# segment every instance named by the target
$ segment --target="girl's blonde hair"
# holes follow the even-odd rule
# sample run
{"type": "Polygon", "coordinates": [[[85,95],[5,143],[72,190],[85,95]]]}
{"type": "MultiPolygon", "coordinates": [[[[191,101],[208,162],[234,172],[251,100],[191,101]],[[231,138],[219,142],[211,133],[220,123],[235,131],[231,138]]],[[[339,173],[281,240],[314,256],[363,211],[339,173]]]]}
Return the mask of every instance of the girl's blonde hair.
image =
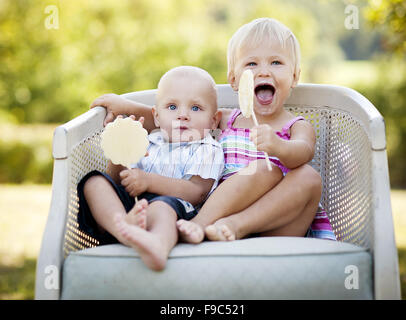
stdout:
{"type": "Polygon", "coordinates": [[[282,47],[290,49],[292,61],[294,62],[294,75],[297,80],[300,72],[300,46],[295,36],[290,29],[280,22],[271,18],[258,18],[240,27],[234,34],[230,40],[228,46],[227,58],[228,66],[228,80],[234,76],[234,71],[237,54],[239,49],[246,46],[255,47],[261,45],[264,41],[277,40],[282,47]]]}

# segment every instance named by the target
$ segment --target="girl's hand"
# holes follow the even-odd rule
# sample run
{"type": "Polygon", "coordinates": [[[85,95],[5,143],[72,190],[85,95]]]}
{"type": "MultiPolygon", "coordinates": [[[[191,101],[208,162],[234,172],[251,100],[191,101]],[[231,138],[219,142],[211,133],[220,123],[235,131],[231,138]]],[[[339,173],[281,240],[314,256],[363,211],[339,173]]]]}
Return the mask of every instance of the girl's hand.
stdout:
{"type": "Polygon", "coordinates": [[[250,139],[256,146],[258,151],[263,151],[271,155],[276,155],[276,150],[279,145],[280,140],[272,128],[272,127],[266,124],[262,124],[254,127],[251,131],[250,139]]]}
{"type": "Polygon", "coordinates": [[[124,107],[126,103],[126,99],[116,94],[111,93],[109,94],[105,94],[97,98],[91,103],[90,108],[93,108],[97,106],[101,106],[106,108],[107,112],[107,114],[104,121],[104,126],[105,126],[110,122],[114,121],[117,115],[121,113],[125,113],[124,111],[124,107]]]}
{"type": "Polygon", "coordinates": [[[149,185],[148,174],[145,172],[137,168],[131,170],[127,169],[120,172],[121,183],[125,188],[125,189],[133,198],[144,192],[147,191],[149,185]]]}

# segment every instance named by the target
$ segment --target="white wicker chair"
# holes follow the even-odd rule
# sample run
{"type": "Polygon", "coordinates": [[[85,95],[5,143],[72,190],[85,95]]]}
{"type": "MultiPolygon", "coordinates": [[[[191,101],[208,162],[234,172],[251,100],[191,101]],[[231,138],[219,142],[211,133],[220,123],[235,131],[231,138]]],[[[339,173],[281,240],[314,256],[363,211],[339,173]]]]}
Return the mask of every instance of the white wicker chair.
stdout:
{"type": "MultiPolygon", "coordinates": [[[[36,299],[98,299],[102,298],[147,299],[338,299],[400,299],[400,291],[398,264],[391,210],[384,121],[377,109],[360,94],[348,88],[326,85],[300,84],[293,91],[285,107],[303,116],[313,124],[317,134],[317,149],[312,165],[321,173],[323,184],[322,202],[328,213],[338,242],[301,238],[253,238],[229,242],[204,242],[198,245],[178,244],[171,253],[166,269],[161,272],[153,272],[146,268],[133,250],[120,245],[98,246],[97,241],[78,230],[77,218],[78,204],[76,185],[81,178],[92,169],[104,170],[107,164],[99,145],[105,114],[105,108],[95,108],[55,129],[53,147],[54,167],[51,205],[36,270],[36,299]],[[357,266],[352,288],[345,285],[352,271],[347,266],[357,266]]],[[[236,93],[227,85],[218,85],[219,107],[236,107],[238,99],[236,93]]],[[[153,105],[155,89],[125,94],[126,98],[153,105]]]]}

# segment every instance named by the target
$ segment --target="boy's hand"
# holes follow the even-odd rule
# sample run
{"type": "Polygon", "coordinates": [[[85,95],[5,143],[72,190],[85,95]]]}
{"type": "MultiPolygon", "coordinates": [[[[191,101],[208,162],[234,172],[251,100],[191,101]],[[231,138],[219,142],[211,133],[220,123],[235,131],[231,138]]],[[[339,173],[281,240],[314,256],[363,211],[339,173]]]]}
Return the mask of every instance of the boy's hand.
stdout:
{"type": "Polygon", "coordinates": [[[140,169],[136,168],[131,170],[127,169],[120,172],[121,184],[124,186],[126,191],[133,197],[135,197],[144,192],[148,190],[148,174],[140,169]]]}
{"type": "MultiPolygon", "coordinates": [[[[145,121],[144,117],[140,117],[138,121],[140,122],[143,127],[144,125],[144,121],[145,121]]],[[[136,121],[136,117],[134,115],[130,115],[129,118],[135,121],[136,121]]],[[[124,118],[124,115],[118,115],[117,118],[124,118]]]]}
{"type": "Polygon", "coordinates": [[[255,127],[251,130],[250,139],[256,146],[258,151],[263,151],[271,155],[275,155],[275,150],[278,145],[279,140],[272,127],[266,124],[262,124],[255,127]]]}
{"type": "Polygon", "coordinates": [[[105,94],[97,98],[91,103],[90,108],[93,108],[97,106],[101,106],[106,108],[107,112],[107,114],[104,121],[104,126],[105,126],[110,122],[114,121],[114,120],[118,114],[123,113],[122,110],[126,102],[126,99],[116,94],[111,93],[109,94],[105,94]]]}

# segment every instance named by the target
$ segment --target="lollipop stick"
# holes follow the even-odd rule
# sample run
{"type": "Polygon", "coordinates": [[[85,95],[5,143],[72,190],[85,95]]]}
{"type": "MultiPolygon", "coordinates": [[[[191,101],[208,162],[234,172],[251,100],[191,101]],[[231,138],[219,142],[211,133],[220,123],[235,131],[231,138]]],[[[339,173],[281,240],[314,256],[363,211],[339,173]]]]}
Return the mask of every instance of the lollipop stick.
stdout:
{"type": "MultiPolygon", "coordinates": [[[[148,145],[149,144],[147,131],[142,127],[142,123],[139,121],[135,121],[132,117],[127,118],[117,117],[115,121],[108,124],[101,135],[101,140],[100,144],[106,158],[116,165],[121,165],[131,171],[131,164],[136,163],[146,154],[148,145]]],[[[135,204],[139,199],[135,196],[135,204]]]]}
{"type": "MultiPolygon", "coordinates": [[[[265,158],[266,156],[266,160],[267,166],[269,171],[272,171],[272,167],[270,162],[268,154],[265,152],[264,151],[265,158]]],[[[252,114],[253,120],[255,125],[258,126],[258,122],[256,118],[255,112],[252,112],[252,114]]]]}
{"type": "Polygon", "coordinates": [[[252,115],[255,126],[258,126],[259,125],[257,120],[256,117],[255,112],[252,112],[252,115]]]}

